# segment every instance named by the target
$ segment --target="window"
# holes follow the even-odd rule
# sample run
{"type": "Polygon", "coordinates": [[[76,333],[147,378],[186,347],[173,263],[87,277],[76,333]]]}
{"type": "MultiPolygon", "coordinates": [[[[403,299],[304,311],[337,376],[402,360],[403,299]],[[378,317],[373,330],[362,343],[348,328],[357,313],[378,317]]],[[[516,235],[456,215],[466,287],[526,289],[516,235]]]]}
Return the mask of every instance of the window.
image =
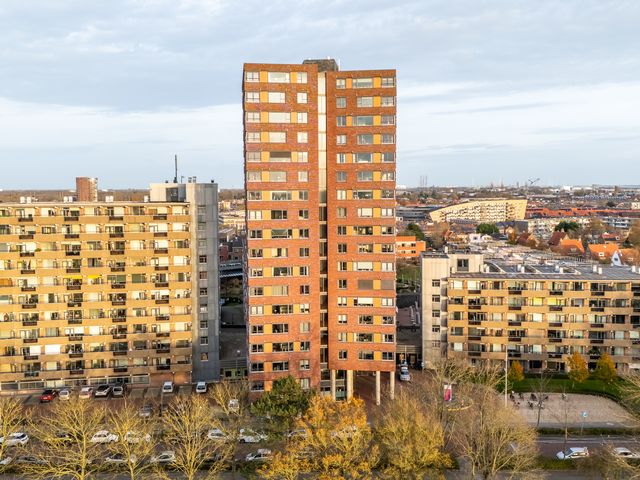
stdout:
{"type": "Polygon", "coordinates": [[[373,126],[373,116],[355,116],[353,120],[353,125],[356,126],[373,126]]]}
{"type": "Polygon", "coordinates": [[[300,266],[299,269],[299,275],[302,276],[308,276],[308,267],[306,266],[300,266]]]}
{"type": "Polygon", "coordinates": [[[251,344],[251,353],[263,353],[264,351],[264,345],[262,344],[251,344]]]}
{"type": "Polygon", "coordinates": [[[310,313],[310,305],[306,303],[305,304],[301,304],[299,305],[301,314],[306,314],[310,313]]]}
{"type": "Polygon", "coordinates": [[[386,152],[382,153],[382,162],[385,163],[391,163],[395,162],[395,153],[391,152],[386,152]]]}
{"type": "Polygon", "coordinates": [[[310,341],[303,341],[301,342],[300,343],[300,351],[310,351],[310,341]]]}
{"type": "MultiPolygon", "coordinates": [[[[288,112],[268,112],[268,122],[271,123],[290,123],[290,113],[288,112]]],[[[259,118],[258,116],[258,120],[259,122],[259,118]]]]}
{"type": "Polygon", "coordinates": [[[382,172],[381,175],[381,181],[395,181],[395,172],[382,172]]]}
{"type": "Polygon", "coordinates": [[[310,286],[308,285],[300,285],[300,286],[299,290],[301,295],[309,295],[310,291],[310,286]]]}
{"type": "Polygon", "coordinates": [[[258,143],[261,141],[260,132],[247,132],[246,135],[246,139],[247,143],[258,143]]]}
{"type": "Polygon", "coordinates": [[[381,247],[381,252],[384,253],[393,253],[395,245],[393,244],[382,244],[381,247]]]}
{"type": "Polygon", "coordinates": [[[260,101],[260,96],[259,92],[246,92],[245,95],[245,101],[248,103],[259,103],[260,101]]]}
{"type": "Polygon", "coordinates": [[[336,108],[346,108],[346,98],[344,97],[337,97],[336,100],[336,108]]]}
{"type": "Polygon", "coordinates": [[[268,102],[271,103],[285,103],[285,93],[283,92],[268,92],[268,102]]]}
{"type": "Polygon", "coordinates": [[[347,342],[347,333],[345,332],[338,332],[337,337],[338,342],[347,342]]]}
{"type": "Polygon", "coordinates": [[[395,138],[393,134],[382,134],[381,139],[381,143],[384,144],[391,144],[395,143],[395,138]]]}
{"type": "Polygon", "coordinates": [[[393,199],[395,195],[394,194],[394,190],[383,189],[381,192],[381,198],[386,199],[393,199]]]}
{"type": "Polygon", "coordinates": [[[263,250],[261,249],[251,249],[249,253],[249,256],[252,258],[262,258],[263,256],[263,250]]]}
{"type": "Polygon", "coordinates": [[[337,116],[336,118],[337,126],[340,127],[345,126],[347,125],[346,120],[346,116],[337,116]]]}
{"type": "Polygon", "coordinates": [[[385,307],[389,307],[394,306],[394,299],[392,298],[381,298],[381,306],[385,307]]]}
{"type": "Polygon", "coordinates": [[[355,307],[373,307],[374,305],[374,301],[372,297],[356,297],[358,298],[354,298],[354,302],[353,302],[355,307]]]}
{"type": "Polygon", "coordinates": [[[373,97],[369,96],[365,96],[367,97],[357,97],[357,107],[373,107],[373,97]]]}
{"type": "Polygon", "coordinates": [[[271,249],[271,257],[274,258],[286,258],[288,255],[288,248],[280,247],[276,247],[271,249]]]}
{"type": "Polygon", "coordinates": [[[249,230],[249,238],[255,239],[259,239],[263,238],[262,234],[262,230],[249,230]]]}
{"type": "Polygon", "coordinates": [[[346,200],[346,190],[337,190],[336,193],[336,199],[339,200],[346,200]]]}
{"type": "Polygon", "coordinates": [[[337,306],[340,307],[346,307],[347,305],[347,297],[338,297],[337,300],[337,306]]]}
{"type": "Polygon", "coordinates": [[[292,199],[292,196],[290,191],[272,191],[271,194],[271,200],[274,201],[288,201],[292,199]]]}
{"type": "Polygon", "coordinates": [[[338,78],[340,79],[336,79],[336,89],[344,89],[346,86],[346,79],[342,79],[338,78]]]}
{"type": "Polygon", "coordinates": [[[246,161],[249,162],[260,162],[261,160],[261,153],[256,151],[251,151],[246,153],[246,161]]]}
{"type": "Polygon", "coordinates": [[[247,199],[250,200],[261,200],[262,198],[262,192],[258,191],[251,191],[247,192],[247,199]]]}
{"type": "Polygon", "coordinates": [[[357,342],[366,343],[372,343],[373,341],[373,334],[369,333],[358,333],[355,335],[355,339],[357,342]]]}
{"type": "Polygon", "coordinates": [[[347,287],[347,280],[345,279],[338,279],[338,289],[346,289],[347,287]]]}
{"type": "Polygon", "coordinates": [[[261,277],[263,276],[263,272],[262,268],[253,268],[255,269],[251,269],[250,274],[251,277],[261,277]]]}
{"type": "Polygon", "coordinates": [[[247,181],[250,182],[257,182],[261,181],[261,172],[259,171],[248,171],[247,174],[247,181]]]}
{"type": "Polygon", "coordinates": [[[308,152],[297,152],[297,162],[300,163],[308,163],[308,152]]]}
{"type": "Polygon", "coordinates": [[[358,356],[359,360],[368,361],[374,360],[374,355],[372,351],[360,351],[359,353],[358,351],[358,356]]]}
{"type": "Polygon", "coordinates": [[[392,208],[382,208],[381,211],[381,217],[393,217],[394,215],[394,209],[392,208]]]}
{"type": "Polygon", "coordinates": [[[297,103],[302,104],[306,104],[307,102],[307,93],[303,92],[298,92],[297,95],[297,103]]]}
{"type": "Polygon", "coordinates": [[[346,135],[337,135],[336,138],[336,144],[339,145],[346,145],[346,141],[347,139],[346,135]]]}
{"type": "Polygon", "coordinates": [[[373,325],[373,316],[371,315],[359,315],[358,319],[358,323],[361,325],[373,325]]]}
{"type": "Polygon", "coordinates": [[[268,82],[271,83],[289,83],[290,79],[290,76],[288,72],[268,72],[268,82]]]}
{"type": "Polygon", "coordinates": [[[339,182],[346,182],[347,178],[347,173],[343,171],[340,171],[336,173],[336,181],[339,182]]]}
{"type": "Polygon", "coordinates": [[[395,104],[395,97],[381,97],[381,106],[383,107],[394,106],[395,104]]]}
{"type": "Polygon", "coordinates": [[[342,153],[338,153],[336,157],[336,163],[341,164],[346,163],[346,154],[342,153]]]}
{"type": "Polygon", "coordinates": [[[307,113],[305,112],[298,112],[297,115],[297,123],[307,123],[307,113]]]}
{"type": "Polygon", "coordinates": [[[286,210],[271,210],[270,213],[270,219],[273,220],[286,220],[288,217],[288,211],[286,210]]]}
{"type": "Polygon", "coordinates": [[[269,177],[268,181],[271,182],[285,182],[287,181],[286,172],[282,171],[270,171],[269,173],[269,177]]]}
{"type": "Polygon", "coordinates": [[[308,143],[308,133],[306,132],[297,132],[297,142],[300,143],[308,143]]]}
{"type": "Polygon", "coordinates": [[[352,192],[352,198],[355,199],[361,200],[368,199],[373,199],[373,191],[371,190],[355,190],[353,191],[352,192]]]}
{"type": "Polygon", "coordinates": [[[307,182],[308,180],[308,172],[306,171],[299,171],[298,174],[298,181],[301,182],[307,182]]]}
{"type": "Polygon", "coordinates": [[[338,226],[337,229],[337,235],[346,235],[347,233],[347,227],[345,226],[338,226]]]}
{"type": "Polygon", "coordinates": [[[292,267],[273,267],[273,275],[274,277],[278,277],[291,276],[292,272],[292,267]]]}
{"type": "Polygon", "coordinates": [[[264,382],[262,381],[254,381],[256,382],[251,382],[251,391],[255,392],[259,392],[264,391],[264,382]]]}
{"type": "Polygon", "coordinates": [[[273,362],[272,365],[272,371],[288,371],[289,369],[289,362],[287,361],[283,361],[279,362],[273,362]]]}
{"type": "Polygon", "coordinates": [[[251,334],[263,334],[264,332],[264,326],[262,325],[252,325],[251,328],[251,334]]]}
{"type": "Polygon", "coordinates": [[[358,181],[373,181],[373,172],[371,171],[359,171],[358,174],[358,181]]]}
{"type": "Polygon", "coordinates": [[[309,254],[310,252],[308,247],[301,247],[299,250],[299,256],[304,258],[305,257],[309,257],[309,254]]]}
{"type": "Polygon", "coordinates": [[[352,81],[352,87],[355,88],[372,88],[373,86],[373,79],[371,78],[354,78],[352,81]]]}
{"type": "Polygon", "coordinates": [[[301,322],[300,325],[300,333],[306,333],[310,332],[310,322],[301,322]]]}
{"type": "Polygon", "coordinates": [[[245,72],[245,81],[248,82],[253,82],[251,83],[259,82],[259,72],[247,72],[249,71],[245,72]]]}
{"type": "Polygon", "coordinates": [[[381,82],[381,86],[384,87],[394,87],[395,85],[395,78],[393,77],[382,77],[381,82]]]}
{"type": "Polygon", "coordinates": [[[261,362],[252,362],[250,366],[251,373],[252,372],[263,372],[264,370],[264,364],[261,362]]]}
{"type": "Polygon", "coordinates": [[[338,262],[338,271],[347,271],[347,262],[338,262]]]}
{"type": "Polygon", "coordinates": [[[382,360],[385,361],[393,361],[394,359],[394,352],[382,352],[382,360]]]}
{"type": "Polygon", "coordinates": [[[297,83],[306,84],[307,82],[307,72],[298,72],[297,71],[296,76],[297,83]]]}
{"type": "Polygon", "coordinates": [[[395,317],[393,316],[382,316],[382,324],[385,325],[391,325],[395,324],[395,317]]]}
{"type": "Polygon", "coordinates": [[[303,239],[304,238],[309,238],[309,229],[299,229],[299,238],[303,239]]]}
{"type": "Polygon", "coordinates": [[[341,360],[347,360],[348,358],[348,352],[345,350],[339,350],[338,353],[338,359],[341,360]]]}
{"type": "Polygon", "coordinates": [[[372,253],[374,252],[374,248],[373,244],[369,243],[367,244],[358,244],[358,253],[372,253]]]}
{"type": "Polygon", "coordinates": [[[288,289],[288,285],[275,285],[271,287],[271,295],[274,296],[287,296],[289,292],[288,289]]]}
{"type": "MultiPolygon", "coordinates": [[[[288,328],[288,324],[286,323],[282,323],[280,324],[273,324],[272,327],[272,333],[277,334],[281,334],[288,333],[289,329],[288,328]]],[[[293,306],[288,305],[290,306],[282,306],[285,307],[289,307],[291,308],[291,312],[288,313],[292,313],[292,307],[293,306]]]]}
{"type": "Polygon", "coordinates": [[[302,210],[298,210],[298,219],[302,220],[306,220],[309,219],[309,211],[305,209],[300,209],[302,210]]]}
{"type": "Polygon", "coordinates": [[[337,215],[336,213],[337,218],[346,218],[347,214],[347,209],[344,207],[337,207],[337,215]]]}
{"type": "Polygon", "coordinates": [[[339,243],[338,245],[337,243],[337,249],[338,253],[343,254],[347,253],[347,244],[343,243],[339,243]]]}
{"type": "Polygon", "coordinates": [[[286,132],[268,132],[268,141],[271,143],[285,143],[286,141],[286,132]]]}
{"type": "Polygon", "coordinates": [[[373,135],[371,134],[361,134],[357,135],[357,144],[360,145],[369,145],[373,144],[373,135]]]}
{"type": "Polygon", "coordinates": [[[347,314],[338,314],[337,319],[338,324],[347,324],[347,314]]]}
{"type": "Polygon", "coordinates": [[[394,335],[392,334],[383,334],[382,337],[382,342],[385,343],[392,343],[396,340],[394,340],[394,335]]]}
{"type": "Polygon", "coordinates": [[[308,359],[304,359],[299,361],[299,369],[302,370],[310,370],[310,362],[308,359]]]}
{"type": "Polygon", "coordinates": [[[354,158],[355,163],[372,163],[372,154],[370,153],[355,153],[355,160],[354,158]]]}
{"type": "Polygon", "coordinates": [[[247,112],[246,115],[246,119],[247,123],[259,123],[260,121],[260,112],[247,112]]]}
{"type": "Polygon", "coordinates": [[[393,115],[382,115],[381,118],[381,125],[395,125],[395,116],[393,115]]]}
{"type": "Polygon", "coordinates": [[[373,271],[373,262],[354,262],[354,270],[357,271],[373,271]]]}
{"type": "Polygon", "coordinates": [[[299,192],[298,190],[298,199],[301,200],[308,200],[308,191],[304,190],[300,190],[299,192]]]}
{"type": "Polygon", "coordinates": [[[293,343],[291,342],[279,342],[277,343],[273,343],[272,346],[272,351],[275,352],[289,352],[293,351],[293,343]]]}

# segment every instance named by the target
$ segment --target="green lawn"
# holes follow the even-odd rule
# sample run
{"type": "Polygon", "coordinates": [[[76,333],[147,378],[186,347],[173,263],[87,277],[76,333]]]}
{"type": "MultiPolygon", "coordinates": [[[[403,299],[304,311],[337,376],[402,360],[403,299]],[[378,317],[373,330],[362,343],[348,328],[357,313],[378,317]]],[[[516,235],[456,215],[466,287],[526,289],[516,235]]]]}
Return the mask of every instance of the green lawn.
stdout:
{"type": "MultiPolygon", "coordinates": [[[[589,379],[581,383],[575,383],[567,378],[551,378],[546,381],[546,391],[552,393],[563,393],[592,394],[604,396],[612,399],[618,403],[621,399],[621,394],[620,387],[622,382],[620,380],[608,385],[599,380],[593,379],[589,379]]],[[[534,392],[540,389],[540,381],[539,377],[528,377],[521,381],[509,386],[509,390],[513,390],[517,392],[534,392]]]]}

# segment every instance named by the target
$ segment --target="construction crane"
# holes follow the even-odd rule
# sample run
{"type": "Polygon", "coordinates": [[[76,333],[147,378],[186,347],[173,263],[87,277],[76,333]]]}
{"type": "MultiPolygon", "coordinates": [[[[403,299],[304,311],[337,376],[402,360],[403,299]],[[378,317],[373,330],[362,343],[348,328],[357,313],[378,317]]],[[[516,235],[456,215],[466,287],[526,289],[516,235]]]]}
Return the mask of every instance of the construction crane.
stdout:
{"type": "Polygon", "coordinates": [[[525,184],[524,186],[525,188],[525,196],[528,192],[528,189],[531,187],[540,180],[540,178],[536,178],[534,179],[528,179],[525,184]]]}

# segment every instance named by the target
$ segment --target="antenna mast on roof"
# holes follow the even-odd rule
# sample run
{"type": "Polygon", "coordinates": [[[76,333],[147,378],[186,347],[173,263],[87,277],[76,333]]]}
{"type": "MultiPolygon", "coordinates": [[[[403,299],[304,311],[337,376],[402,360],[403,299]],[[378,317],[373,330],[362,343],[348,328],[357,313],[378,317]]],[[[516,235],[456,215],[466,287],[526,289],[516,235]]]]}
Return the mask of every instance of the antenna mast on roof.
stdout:
{"type": "Polygon", "coordinates": [[[178,183],[178,164],[177,153],[174,158],[175,175],[174,176],[174,183],[178,183]]]}

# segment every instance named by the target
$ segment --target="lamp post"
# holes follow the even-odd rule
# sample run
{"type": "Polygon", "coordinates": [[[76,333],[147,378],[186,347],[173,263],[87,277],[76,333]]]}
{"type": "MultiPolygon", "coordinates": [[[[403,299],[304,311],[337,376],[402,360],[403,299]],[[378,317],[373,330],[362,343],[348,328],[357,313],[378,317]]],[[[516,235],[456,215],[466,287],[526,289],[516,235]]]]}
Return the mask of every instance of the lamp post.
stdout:
{"type": "Polygon", "coordinates": [[[505,407],[507,407],[508,403],[508,344],[506,344],[505,347],[505,364],[504,371],[505,369],[504,386],[504,397],[505,407]]]}
{"type": "Polygon", "coordinates": [[[238,349],[236,350],[235,369],[235,376],[236,378],[239,377],[238,372],[238,362],[241,351],[242,350],[238,349]]]}

